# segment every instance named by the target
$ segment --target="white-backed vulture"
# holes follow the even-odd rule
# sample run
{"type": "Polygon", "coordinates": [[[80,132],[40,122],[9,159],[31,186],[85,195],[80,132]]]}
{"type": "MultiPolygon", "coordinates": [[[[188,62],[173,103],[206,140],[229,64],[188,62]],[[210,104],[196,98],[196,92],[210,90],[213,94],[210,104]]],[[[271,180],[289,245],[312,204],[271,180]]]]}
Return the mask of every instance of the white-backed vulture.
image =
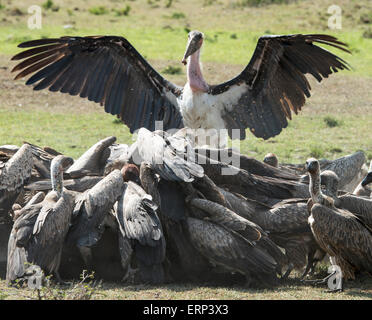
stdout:
{"type": "Polygon", "coordinates": [[[127,264],[127,257],[131,252],[128,244],[132,247],[134,258],[138,268],[140,278],[142,282],[147,283],[158,284],[164,282],[164,273],[163,264],[165,257],[166,245],[161,223],[156,212],[158,206],[152,201],[152,197],[144,191],[142,187],[132,180],[139,180],[139,171],[132,163],[123,167],[122,171],[125,181],[124,190],[119,198],[115,210],[115,214],[119,224],[120,234],[120,246],[122,259],[127,264]]]}
{"type": "MultiPolygon", "coordinates": [[[[319,163],[316,159],[312,158],[307,160],[306,165],[310,178],[310,182],[309,189],[311,194],[311,198],[308,203],[309,213],[309,223],[314,236],[316,240],[322,249],[329,254],[332,264],[340,267],[343,279],[355,279],[355,274],[362,271],[366,271],[372,274],[372,234],[371,229],[352,213],[346,210],[336,208],[332,198],[323,194],[320,187],[320,167],[319,163]]],[[[342,290],[342,283],[336,288],[330,290],[342,290]]]]}
{"type": "Polygon", "coordinates": [[[6,216],[25,185],[28,181],[30,179],[33,165],[33,160],[31,148],[29,145],[25,144],[20,148],[19,148],[9,160],[5,163],[0,161],[0,216],[6,216]]]}
{"type": "Polygon", "coordinates": [[[27,274],[27,263],[39,266],[46,273],[55,275],[58,281],[61,281],[58,273],[63,245],[70,225],[74,202],[74,196],[67,190],[63,186],[63,169],[72,164],[73,159],[60,155],[54,158],[51,163],[51,177],[53,190],[46,195],[42,202],[26,205],[15,222],[9,239],[8,248],[7,279],[9,283],[27,274]]]}

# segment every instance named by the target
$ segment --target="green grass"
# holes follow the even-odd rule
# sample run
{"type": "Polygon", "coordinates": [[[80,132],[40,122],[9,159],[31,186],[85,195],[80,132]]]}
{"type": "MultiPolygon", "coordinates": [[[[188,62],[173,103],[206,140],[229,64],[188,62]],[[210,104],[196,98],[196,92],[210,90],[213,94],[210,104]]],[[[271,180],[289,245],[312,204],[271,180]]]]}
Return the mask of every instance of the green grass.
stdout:
{"type": "Polygon", "coordinates": [[[237,0],[239,1],[232,2],[233,6],[238,7],[246,7],[259,6],[263,6],[271,4],[286,4],[290,2],[292,0],[237,0]]]}
{"type": "MultiPolygon", "coordinates": [[[[92,6],[96,1],[86,4],[76,5],[70,0],[65,2],[55,1],[55,5],[60,6],[62,12],[45,11],[43,19],[43,29],[30,31],[27,27],[27,14],[22,19],[9,15],[11,7],[0,11],[0,19],[5,16],[6,22],[0,22],[0,52],[7,54],[14,54],[17,50],[16,46],[22,38],[29,37],[33,39],[45,36],[61,36],[65,34],[93,35],[98,34],[110,34],[126,36],[131,43],[144,55],[153,59],[174,60],[179,60],[183,53],[186,41],[185,28],[198,29],[202,31],[211,39],[218,33],[218,41],[207,43],[203,51],[203,60],[208,61],[245,65],[249,60],[257,43],[258,37],[266,33],[282,34],[291,33],[328,33],[336,36],[349,44],[353,52],[353,56],[331,49],[349,62],[357,75],[372,76],[372,40],[362,36],[366,33],[366,24],[361,22],[359,17],[365,15],[371,4],[365,0],[359,9],[354,3],[343,0],[340,4],[346,13],[343,17],[343,29],[339,31],[327,29],[327,8],[333,1],[300,1],[286,5],[270,5],[259,8],[246,8],[234,9],[229,6],[230,1],[219,1],[215,4],[208,6],[208,10],[197,10],[203,5],[195,0],[184,3],[177,2],[172,5],[173,12],[178,17],[186,16],[181,19],[168,19],[173,13],[164,7],[151,9],[144,5],[144,0],[140,0],[130,3],[130,15],[124,20],[116,16],[116,5],[109,0],[104,6],[98,2],[96,6],[92,6]],[[66,22],[66,9],[79,7],[78,14],[73,17],[67,15],[69,19],[73,19],[76,23],[74,30],[64,29],[66,22]],[[348,16],[346,12],[353,12],[353,16],[348,16]],[[168,25],[172,29],[164,29],[168,25]],[[325,22],[320,17],[326,17],[325,22]],[[92,13],[96,15],[92,20],[92,13]],[[232,38],[231,33],[237,35],[232,38]]],[[[17,4],[20,9],[26,12],[28,7],[24,1],[17,4]]]]}
{"type": "Polygon", "coordinates": [[[46,9],[47,10],[52,8],[53,6],[54,5],[52,0],[48,0],[42,4],[42,8],[46,9]]]}
{"type": "Polygon", "coordinates": [[[93,7],[89,9],[89,11],[91,14],[98,15],[103,15],[108,13],[108,11],[106,7],[104,6],[99,6],[97,7],[93,7]]]}
{"type": "MultiPolygon", "coordinates": [[[[20,145],[25,140],[32,143],[52,147],[63,153],[76,158],[100,139],[110,136],[115,135],[120,143],[132,143],[132,139],[127,127],[123,125],[112,116],[101,111],[79,114],[52,113],[45,111],[32,112],[0,110],[0,136],[3,144],[13,144],[20,145]]],[[[267,152],[274,152],[282,162],[304,163],[308,157],[327,158],[335,158],[340,156],[340,149],[344,155],[360,149],[367,152],[372,147],[372,139],[369,135],[362,142],[356,132],[363,132],[367,134],[372,126],[372,116],[361,123],[359,115],[345,119],[343,127],[326,127],[321,118],[309,116],[297,116],[279,136],[266,141],[256,138],[247,131],[248,139],[242,142],[234,141],[233,146],[240,144],[241,152],[262,160],[267,152]],[[328,139],[332,135],[332,144],[328,139]]]]}
{"type": "Polygon", "coordinates": [[[40,144],[57,148],[61,152],[76,158],[99,140],[106,137],[114,135],[117,137],[119,143],[131,143],[131,136],[127,127],[116,123],[115,118],[102,112],[95,112],[84,114],[78,114],[52,113],[39,111],[38,113],[30,112],[16,111],[12,112],[0,110],[0,136],[3,141],[7,141],[19,145],[26,141],[32,143],[40,144]],[[42,124],[42,129],[39,125],[42,124]]]}
{"type": "Polygon", "coordinates": [[[324,124],[321,117],[308,116],[300,115],[293,120],[288,128],[284,129],[280,135],[264,142],[262,139],[256,139],[251,134],[247,140],[241,144],[241,148],[242,152],[253,156],[258,159],[263,160],[265,154],[269,152],[274,152],[282,162],[303,163],[310,157],[333,159],[340,156],[339,150],[342,150],[342,154],[348,154],[357,151],[358,149],[363,150],[367,153],[371,149],[372,143],[372,139],[368,138],[368,132],[372,126],[372,116],[367,117],[364,121],[360,121],[360,116],[350,116],[344,120],[344,125],[340,127],[329,127],[324,124]],[[364,136],[362,142],[360,136],[364,136]],[[358,135],[359,131],[362,134],[358,135]]]}
{"type": "Polygon", "coordinates": [[[186,18],[185,14],[181,12],[174,12],[170,17],[170,18],[175,19],[181,19],[186,18]]]}
{"type": "Polygon", "coordinates": [[[118,16],[128,16],[130,12],[131,8],[128,4],[125,8],[121,9],[114,9],[114,11],[117,17],[118,16]]]}
{"type": "Polygon", "coordinates": [[[339,126],[342,126],[343,122],[344,121],[340,121],[331,116],[327,116],[323,118],[323,119],[327,126],[331,128],[339,126]]]}
{"type": "Polygon", "coordinates": [[[162,70],[162,73],[167,74],[173,75],[177,75],[182,74],[182,68],[180,67],[170,66],[168,66],[162,70]]]}

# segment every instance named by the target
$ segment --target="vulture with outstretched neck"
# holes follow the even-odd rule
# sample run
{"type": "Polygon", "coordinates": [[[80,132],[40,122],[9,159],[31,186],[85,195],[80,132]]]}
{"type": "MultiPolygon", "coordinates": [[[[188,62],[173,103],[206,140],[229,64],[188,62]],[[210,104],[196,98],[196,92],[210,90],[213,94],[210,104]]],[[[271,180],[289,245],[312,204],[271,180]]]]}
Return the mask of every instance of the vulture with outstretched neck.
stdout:
{"type": "MultiPolygon", "coordinates": [[[[306,167],[309,173],[310,179],[309,189],[311,196],[308,202],[309,218],[308,220],[314,237],[319,245],[330,257],[331,265],[340,267],[343,279],[355,279],[355,274],[365,271],[370,274],[372,273],[372,232],[370,227],[361,219],[356,215],[347,210],[335,208],[335,199],[324,194],[320,187],[320,165],[317,159],[311,158],[306,161],[306,167]]],[[[319,281],[317,280],[313,283],[323,283],[337,271],[319,281]]],[[[342,290],[342,282],[339,287],[330,290],[335,291],[342,290]]]]}
{"type": "Polygon", "coordinates": [[[182,88],[172,83],[159,74],[124,37],[114,36],[65,36],[60,38],[32,40],[19,44],[19,48],[28,48],[13,57],[12,60],[23,60],[11,70],[18,73],[15,80],[32,74],[25,84],[34,86],[34,90],[48,89],[82,97],[102,104],[106,112],[116,115],[129,127],[131,132],[143,127],[153,131],[157,120],[163,122],[163,130],[185,127],[197,129],[227,129],[231,137],[245,139],[245,129],[249,128],[255,136],[267,139],[279,134],[288,124],[293,111],[296,115],[305,103],[305,97],[310,97],[310,85],[305,75],[310,74],[319,82],[338,70],[349,69],[348,64],[339,57],[315,44],[329,45],[348,52],[346,44],[329,35],[319,34],[271,36],[263,36],[259,38],[256,48],[250,61],[243,71],[233,79],[217,85],[209,85],[203,78],[200,63],[200,53],[204,38],[203,32],[191,31],[188,35],[188,43],[182,62],[187,65],[187,84],[182,88]],[[238,129],[234,135],[232,129],[238,129]]]}

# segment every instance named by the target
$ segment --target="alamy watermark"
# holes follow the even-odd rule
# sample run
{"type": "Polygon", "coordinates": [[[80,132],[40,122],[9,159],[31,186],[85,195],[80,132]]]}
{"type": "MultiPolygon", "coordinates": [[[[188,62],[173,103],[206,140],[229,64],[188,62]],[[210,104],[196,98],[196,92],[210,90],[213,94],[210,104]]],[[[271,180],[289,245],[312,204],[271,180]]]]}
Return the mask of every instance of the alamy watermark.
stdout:
{"type": "Polygon", "coordinates": [[[42,27],[42,9],[40,6],[36,5],[31,5],[33,6],[28,7],[28,13],[32,15],[28,18],[27,24],[29,29],[33,30],[34,29],[41,29],[42,27]]]}
{"type": "Polygon", "coordinates": [[[340,290],[342,290],[342,278],[343,276],[341,268],[337,265],[332,265],[328,268],[328,272],[330,275],[327,282],[328,288],[333,291],[340,290]]]}
{"type": "Polygon", "coordinates": [[[331,15],[328,20],[328,28],[333,30],[338,29],[338,30],[342,29],[342,10],[340,6],[334,4],[328,7],[328,11],[326,12],[331,15]]]}
{"type": "Polygon", "coordinates": [[[27,276],[27,284],[30,289],[40,289],[42,286],[45,278],[44,274],[42,270],[39,266],[35,265],[30,265],[30,267],[26,270],[27,276]]]}
{"type": "MultiPolygon", "coordinates": [[[[166,155],[164,153],[172,149],[175,154],[180,157],[189,162],[194,162],[201,165],[206,163],[207,160],[223,163],[221,170],[221,175],[234,175],[239,172],[240,164],[240,129],[233,129],[231,133],[231,140],[229,141],[228,129],[194,129],[188,128],[163,130],[163,121],[156,121],[154,131],[162,135],[166,142],[163,146],[162,152],[162,156],[155,158],[156,164],[163,164],[166,155]],[[179,130],[183,130],[181,137],[185,140],[184,149],[172,144],[171,139],[166,139],[176,134],[179,130]],[[195,155],[195,149],[197,149],[197,155],[195,155]]],[[[141,156],[134,151],[131,155],[133,163],[140,165],[142,161],[141,156]]],[[[132,139],[135,143],[139,129],[133,133],[132,139]]]]}

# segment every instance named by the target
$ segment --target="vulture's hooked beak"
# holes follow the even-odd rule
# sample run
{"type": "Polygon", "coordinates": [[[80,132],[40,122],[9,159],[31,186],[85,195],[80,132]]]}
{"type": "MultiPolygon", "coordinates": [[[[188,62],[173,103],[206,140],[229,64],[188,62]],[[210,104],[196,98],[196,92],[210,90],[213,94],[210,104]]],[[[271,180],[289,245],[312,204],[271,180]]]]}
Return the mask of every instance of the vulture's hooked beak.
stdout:
{"type": "Polygon", "coordinates": [[[189,33],[188,38],[189,38],[184,56],[181,62],[185,65],[187,64],[187,58],[193,54],[198,50],[200,49],[203,43],[203,39],[204,37],[202,33],[198,31],[193,31],[189,33]]]}

